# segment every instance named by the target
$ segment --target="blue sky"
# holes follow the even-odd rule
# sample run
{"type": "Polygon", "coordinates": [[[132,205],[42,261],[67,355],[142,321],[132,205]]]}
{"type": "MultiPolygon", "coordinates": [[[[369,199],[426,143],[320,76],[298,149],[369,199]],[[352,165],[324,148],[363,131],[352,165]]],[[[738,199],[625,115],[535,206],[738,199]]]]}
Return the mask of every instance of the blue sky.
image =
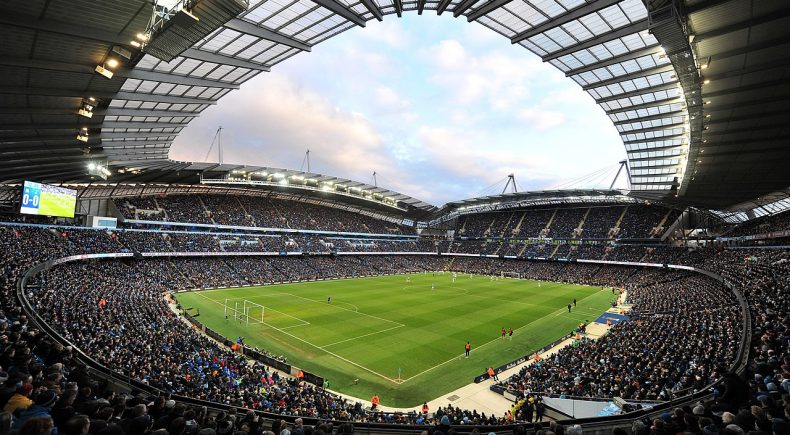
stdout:
{"type": "MultiPolygon", "coordinates": [[[[505,183],[491,186],[513,172],[521,190],[547,189],[608,166],[614,167],[626,155],[616,131],[603,112],[579,86],[533,54],[480,25],[443,15],[407,13],[402,19],[386,15],[384,22],[369,21],[366,28],[354,28],[314,47],[312,52],[299,54],[242,85],[206,111],[183,131],[171,149],[171,159],[203,162],[217,126],[223,126],[224,162],[300,169],[306,149],[310,148],[312,171],[370,183],[373,171],[377,171],[379,185],[437,204],[501,190],[505,183]]],[[[218,160],[214,152],[208,161],[218,160]]]]}

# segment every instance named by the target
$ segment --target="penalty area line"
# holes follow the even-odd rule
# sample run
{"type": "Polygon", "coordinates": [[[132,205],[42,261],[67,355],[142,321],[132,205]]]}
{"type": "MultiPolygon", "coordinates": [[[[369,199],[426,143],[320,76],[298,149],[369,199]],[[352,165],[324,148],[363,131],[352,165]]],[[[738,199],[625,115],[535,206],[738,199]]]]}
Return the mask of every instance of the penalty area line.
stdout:
{"type": "Polygon", "coordinates": [[[404,325],[398,325],[393,327],[382,330],[369,333],[355,337],[350,338],[339,341],[322,346],[321,348],[324,349],[327,347],[347,342],[374,335],[389,331],[403,327],[404,325]]]}
{"type": "MultiPolygon", "coordinates": [[[[265,322],[259,322],[281,333],[322,351],[334,357],[357,367],[391,382],[395,384],[403,383],[395,379],[390,378],[373,370],[359,364],[321,347],[313,343],[292,334],[282,329],[265,322]]],[[[221,302],[217,301],[206,296],[200,295],[203,297],[215,303],[224,306],[221,302]]],[[[296,325],[300,327],[304,325],[296,325]]]]}

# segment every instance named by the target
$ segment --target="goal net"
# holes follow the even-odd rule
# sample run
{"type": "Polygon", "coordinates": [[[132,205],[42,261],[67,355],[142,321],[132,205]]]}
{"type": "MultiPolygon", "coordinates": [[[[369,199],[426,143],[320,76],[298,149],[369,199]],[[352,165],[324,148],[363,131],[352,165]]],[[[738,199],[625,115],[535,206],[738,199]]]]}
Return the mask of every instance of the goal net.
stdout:
{"type": "Polygon", "coordinates": [[[502,278],[506,278],[521,279],[522,277],[521,273],[515,272],[500,272],[500,277],[502,278]]]}
{"type": "Polygon", "coordinates": [[[252,322],[255,323],[264,323],[265,308],[263,305],[244,299],[241,300],[225,299],[224,310],[225,317],[227,320],[231,320],[248,325],[252,322]]]}

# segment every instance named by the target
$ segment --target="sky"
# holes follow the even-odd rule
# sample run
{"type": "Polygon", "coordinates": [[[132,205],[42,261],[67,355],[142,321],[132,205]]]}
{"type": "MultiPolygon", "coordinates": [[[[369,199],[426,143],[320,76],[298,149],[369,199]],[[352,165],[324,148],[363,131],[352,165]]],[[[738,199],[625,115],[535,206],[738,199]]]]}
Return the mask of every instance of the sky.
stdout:
{"type": "MultiPolygon", "coordinates": [[[[301,53],[246,82],[204,112],[181,132],[171,149],[171,159],[204,162],[217,127],[221,125],[224,162],[303,170],[304,152],[309,149],[312,172],[370,183],[375,170],[379,186],[437,205],[456,200],[501,192],[508,174],[514,174],[520,191],[554,188],[604,168],[611,168],[611,176],[594,177],[582,187],[607,187],[625,151],[614,126],[581,87],[535,55],[481,25],[444,15],[405,13],[402,19],[386,15],[383,22],[369,21],[366,28],[353,28],[314,47],[310,53],[301,53]]],[[[206,161],[217,162],[216,147],[206,161]]]]}

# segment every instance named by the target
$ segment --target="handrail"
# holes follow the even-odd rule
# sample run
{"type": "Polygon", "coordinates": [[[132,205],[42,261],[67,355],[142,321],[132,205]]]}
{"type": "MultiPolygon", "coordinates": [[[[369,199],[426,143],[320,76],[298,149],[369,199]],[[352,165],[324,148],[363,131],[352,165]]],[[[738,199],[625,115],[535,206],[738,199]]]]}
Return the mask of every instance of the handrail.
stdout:
{"type": "MultiPolygon", "coordinates": [[[[104,253],[75,255],[41,262],[28,269],[16,283],[16,296],[27,316],[52,337],[65,346],[71,346],[78,355],[80,360],[97,373],[120,384],[153,394],[172,396],[181,402],[217,410],[228,410],[233,406],[173,394],[132,379],[108,368],[91,357],[52,328],[38,313],[27,298],[25,291],[28,280],[35,275],[56,265],[74,261],[98,259],[129,258],[135,255],[131,253],[104,253]]],[[[744,313],[744,326],[742,332],[742,343],[732,369],[740,375],[746,366],[751,336],[751,320],[746,300],[741,293],[721,276],[707,270],[688,266],[597,260],[579,260],[578,263],[591,263],[645,267],[663,267],[674,269],[691,271],[703,274],[722,283],[735,294],[744,313]]],[[[706,399],[711,397],[711,389],[721,383],[721,379],[696,393],[672,399],[655,406],[648,410],[640,410],[614,416],[602,417],[579,418],[563,421],[569,424],[598,425],[607,425],[659,414],[668,409],[706,399]]],[[[374,423],[355,423],[355,427],[371,430],[395,430],[399,432],[406,430],[419,431],[428,425],[417,425],[374,423]]],[[[271,253],[210,253],[190,252],[171,253],[162,252],[158,253],[142,253],[144,257],[177,256],[204,256],[208,254],[225,254],[258,256],[271,253]]],[[[255,412],[267,418],[285,419],[291,421],[299,416],[288,416],[255,410],[255,412]]],[[[501,258],[493,255],[459,254],[445,253],[446,256],[457,256],[501,258]]],[[[488,431],[510,430],[513,425],[486,426],[488,431]]],[[[461,432],[471,431],[471,426],[459,426],[455,428],[461,432]]],[[[318,422],[316,418],[302,417],[309,425],[318,422]]],[[[413,255],[413,253],[379,253],[379,255],[413,255]]],[[[423,255],[441,255],[436,253],[419,253],[423,255]]],[[[554,260],[540,259],[545,262],[554,260]]],[[[532,259],[520,259],[525,262],[532,259]]]]}

